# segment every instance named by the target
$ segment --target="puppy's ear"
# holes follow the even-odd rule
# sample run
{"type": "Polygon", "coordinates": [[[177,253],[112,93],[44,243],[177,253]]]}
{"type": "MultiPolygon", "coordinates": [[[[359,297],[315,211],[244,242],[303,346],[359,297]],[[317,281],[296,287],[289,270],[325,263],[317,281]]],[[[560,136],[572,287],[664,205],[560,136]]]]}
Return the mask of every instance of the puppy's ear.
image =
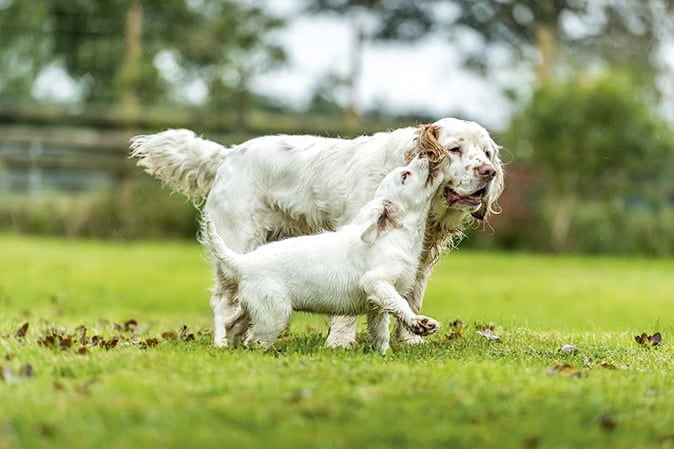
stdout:
{"type": "Polygon", "coordinates": [[[399,217],[400,211],[400,206],[388,200],[383,200],[377,207],[375,215],[364,232],[362,233],[361,238],[365,243],[372,244],[381,236],[393,228],[400,227],[399,217]]]}
{"type": "Polygon", "coordinates": [[[432,165],[436,165],[448,154],[446,149],[441,145],[438,139],[439,137],[440,129],[438,126],[430,124],[420,125],[420,126],[415,139],[416,144],[414,148],[405,152],[404,156],[407,163],[409,163],[417,154],[421,154],[430,161],[432,165]]]}

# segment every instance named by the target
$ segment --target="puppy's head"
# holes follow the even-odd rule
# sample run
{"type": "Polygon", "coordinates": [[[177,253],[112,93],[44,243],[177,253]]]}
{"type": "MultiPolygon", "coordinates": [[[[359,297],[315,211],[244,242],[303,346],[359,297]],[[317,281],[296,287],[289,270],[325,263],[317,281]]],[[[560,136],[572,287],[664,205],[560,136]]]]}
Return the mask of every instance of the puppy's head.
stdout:
{"type": "Polygon", "coordinates": [[[375,194],[375,199],[366,207],[370,208],[369,216],[366,220],[368,226],[360,238],[367,243],[372,244],[378,238],[393,228],[400,228],[407,217],[414,218],[420,213],[427,214],[430,203],[438,187],[442,182],[444,175],[440,168],[430,169],[431,163],[424,155],[420,154],[405,166],[397,168],[388,173],[379,186],[375,194]]]}
{"type": "Polygon", "coordinates": [[[444,118],[430,125],[422,125],[419,129],[416,140],[416,152],[430,152],[444,175],[444,183],[439,189],[433,201],[434,206],[439,203],[448,208],[462,211],[480,220],[484,219],[491,213],[498,212],[497,201],[503,190],[504,169],[499,156],[499,148],[483,127],[474,122],[448,118],[444,118]]]}
{"type": "Polygon", "coordinates": [[[383,198],[401,205],[404,209],[413,211],[422,208],[429,203],[444,178],[444,173],[440,167],[435,167],[439,162],[433,162],[436,156],[423,152],[418,154],[405,166],[397,168],[388,173],[381,182],[375,194],[375,198],[383,198]]]}

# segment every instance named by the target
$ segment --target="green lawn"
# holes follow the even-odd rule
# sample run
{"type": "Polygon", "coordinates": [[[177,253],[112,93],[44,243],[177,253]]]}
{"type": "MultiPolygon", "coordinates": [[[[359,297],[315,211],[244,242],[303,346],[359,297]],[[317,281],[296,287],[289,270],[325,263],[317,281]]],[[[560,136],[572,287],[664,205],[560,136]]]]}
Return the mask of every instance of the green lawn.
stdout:
{"type": "Polygon", "coordinates": [[[674,260],[622,259],[474,253],[460,249],[445,257],[434,273],[426,295],[424,313],[444,322],[442,329],[422,345],[407,348],[396,344],[385,358],[359,347],[347,352],[322,348],[327,328],[327,317],[297,315],[289,331],[270,352],[215,348],[210,345],[209,266],[196,242],[103,242],[0,236],[0,448],[194,448],[217,447],[248,448],[488,448],[633,448],[674,446],[674,364],[671,338],[674,333],[674,260]],[[662,332],[662,345],[650,348],[635,343],[635,334],[662,332]],[[475,330],[491,322],[502,343],[489,341],[475,330]],[[464,322],[461,335],[448,340],[456,317],[464,322]],[[581,352],[567,354],[558,351],[563,344],[574,344],[581,352]],[[15,335],[24,322],[29,324],[25,337],[15,335]]]}

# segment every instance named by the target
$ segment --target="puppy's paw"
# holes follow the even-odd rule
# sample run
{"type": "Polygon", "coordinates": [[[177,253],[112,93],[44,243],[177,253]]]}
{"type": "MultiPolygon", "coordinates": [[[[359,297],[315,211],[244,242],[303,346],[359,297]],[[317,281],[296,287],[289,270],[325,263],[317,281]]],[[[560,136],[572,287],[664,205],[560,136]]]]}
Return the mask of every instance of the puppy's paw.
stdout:
{"type": "Polygon", "coordinates": [[[426,336],[434,333],[440,327],[440,323],[433,319],[429,317],[423,316],[417,316],[412,320],[412,324],[411,329],[416,335],[426,336]]]}

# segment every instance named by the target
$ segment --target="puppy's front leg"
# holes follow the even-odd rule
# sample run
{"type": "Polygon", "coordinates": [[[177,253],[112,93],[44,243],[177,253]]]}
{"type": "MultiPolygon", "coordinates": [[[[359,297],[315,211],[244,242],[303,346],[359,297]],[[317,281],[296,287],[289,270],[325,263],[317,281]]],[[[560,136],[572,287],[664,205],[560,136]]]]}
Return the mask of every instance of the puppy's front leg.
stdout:
{"type": "Polygon", "coordinates": [[[367,272],[361,279],[360,284],[366,294],[367,299],[382,311],[390,313],[399,320],[409,329],[417,335],[429,335],[435,332],[439,328],[440,324],[432,318],[420,315],[414,313],[407,302],[385,278],[374,272],[367,272]]]}
{"type": "MultiPolygon", "coordinates": [[[[417,271],[414,285],[411,291],[407,293],[405,297],[413,312],[417,314],[420,312],[425,291],[430,274],[430,268],[421,264],[417,271]]],[[[418,344],[423,342],[421,336],[412,332],[398,320],[395,321],[394,332],[398,340],[403,343],[410,344],[418,344]]]]}

